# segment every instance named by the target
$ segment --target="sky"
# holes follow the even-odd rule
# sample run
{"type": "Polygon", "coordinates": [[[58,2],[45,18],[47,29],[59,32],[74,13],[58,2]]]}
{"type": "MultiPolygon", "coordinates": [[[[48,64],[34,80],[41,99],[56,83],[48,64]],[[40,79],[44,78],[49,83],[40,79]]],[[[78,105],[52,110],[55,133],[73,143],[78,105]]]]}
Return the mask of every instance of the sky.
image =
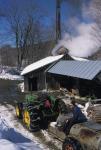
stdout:
{"type": "MultiPolygon", "coordinates": [[[[62,35],[62,39],[59,44],[61,43],[67,47],[67,48],[71,49],[70,54],[73,55],[83,57],[87,57],[92,54],[99,48],[99,44],[97,43],[93,42],[95,41],[92,37],[91,33],[92,31],[92,27],[96,27],[96,25],[93,19],[89,13],[90,7],[92,3],[93,0],[60,0],[62,1],[61,6],[61,19],[62,35]],[[77,4],[81,3],[80,4],[80,5],[77,4]],[[72,4],[70,3],[73,2],[72,4]],[[80,50],[80,54],[79,52],[80,50]]],[[[33,1],[38,8],[38,12],[44,16],[42,20],[41,18],[41,23],[43,23],[46,29],[45,33],[46,31],[47,33],[47,28],[50,28],[52,24],[55,24],[56,10],[56,2],[55,0],[15,0],[19,7],[20,8],[26,8],[26,6],[30,6],[30,3],[33,1]]],[[[2,17],[2,19],[0,19],[0,46],[7,44],[14,46],[15,44],[14,36],[10,32],[10,27],[6,19],[2,17]]],[[[3,11],[9,12],[9,9],[11,9],[12,3],[13,0],[0,0],[0,7],[1,7],[3,11]]],[[[35,16],[37,17],[38,14],[35,16]]]]}
{"type": "MultiPolygon", "coordinates": [[[[40,10],[38,11],[43,11],[43,12],[46,16],[45,18],[44,16],[43,22],[46,26],[50,25],[52,22],[53,21],[55,20],[55,16],[56,2],[55,0],[34,0],[35,4],[37,4],[37,6],[38,6],[40,10]]],[[[72,17],[70,16],[74,16],[77,15],[78,19],[81,19],[82,20],[81,14],[79,9],[75,9],[71,7],[71,5],[64,0],[61,5],[61,22],[65,22],[65,23],[72,17]]],[[[7,20],[3,18],[1,19],[0,20],[0,45],[8,44],[12,44],[14,43],[14,39],[13,39],[11,34],[8,34],[10,29],[10,27],[7,21],[5,21],[7,20]]],[[[11,6],[11,0],[0,0],[0,7],[2,7],[2,10],[5,11],[5,10],[8,11],[11,6]]],[[[19,7],[23,7],[28,5],[29,4],[28,0],[18,0],[19,6],[19,7]]]]}
{"type": "MultiPolygon", "coordinates": [[[[49,25],[51,23],[51,19],[49,18],[54,18],[55,9],[55,5],[54,0],[48,0],[48,3],[47,0],[38,0],[40,1],[34,0],[35,2],[36,4],[37,2],[38,7],[42,8],[39,10],[41,11],[41,9],[44,10],[44,13],[50,16],[48,19],[48,17],[44,18],[44,21],[43,22],[47,25],[49,25]]],[[[14,39],[13,39],[11,34],[8,34],[8,33],[10,29],[10,27],[8,23],[5,18],[2,17],[0,20],[0,46],[1,46],[5,44],[9,44],[14,45],[14,39]]],[[[10,6],[11,8],[11,1],[9,0],[0,0],[0,7],[2,7],[2,10],[5,11],[5,10],[8,11],[9,9],[10,6]]],[[[26,6],[28,2],[28,0],[18,0],[19,4],[19,7],[23,7],[24,5],[26,6]]]]}

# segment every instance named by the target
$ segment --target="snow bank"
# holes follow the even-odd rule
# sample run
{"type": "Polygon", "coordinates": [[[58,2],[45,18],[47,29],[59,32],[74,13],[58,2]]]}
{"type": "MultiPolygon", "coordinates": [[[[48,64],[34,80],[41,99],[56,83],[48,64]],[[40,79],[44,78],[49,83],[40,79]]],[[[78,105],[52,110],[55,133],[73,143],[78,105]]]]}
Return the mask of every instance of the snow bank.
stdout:
{"type": "Polygon", "coordinates": [[[12,75],[8,73],[1,73],[0,76],[1,79],[5,79],[14,80],[23,80],[23,77],[19,75],[12,75]]]}
{"type": "MultiPolygon", "coordinates": [[[[46,130],[43,130],[39,132],[33,134],[23,127],[23,125],[16,119],[15,114],[15,108],[9,104],[4,103],[6,104],[4,105],[0,105],[0,116],[1,116],[0,120],[3,120],[1,121],[0,122],[0,130],[1,136],[3,136],[2,133],[4,133],[4,137],[6,137],[6,139],[10,147],[10,144],[12,144],[12,148],[15,144],[16,146],[14,150],[19,150],[17,149],[24,150],[41,150],[39,149],[51,150],[49,149],[54,150],[57,146],[57,149],[61,150],[61,142],[57,141],[57,139],[54,139],[52,135],[46,130]],[[12,135],[12,139],[9,135],[8,137],[8,132],[10,136],[11,135],[12,135]]],[[[4,150],[13,150],[11,149],[1,149],[4,150]]]]}
{"type": "Polygon", "coordinates": [[[18,87],[22,93],[23,91],[24,93],[24,82],[23,82],[19,84],[18,87]]]}
{"type": "Polygon", "coordinates": [[[43,146],[39,143],[38,142],[36,138],[35,139],[33,135],[31,135],[33,134],[29,132],[25,129],[23,127],[14,117],[15,111],[14,112],[14,107],[8,104],[5,105],[7,106],[0,105],[0,149],[3,150],[39,150],[43,149],[43,146]]]}
{"type": "Polygon", "coordinates": [[[20,150],[16,145],[5,139],[0,139],[0,149],[3,150],[20,150]]]}
{"type": "Polygon", "coordinates": [[[20,73],[15,67],[1,66],[0,67],[0,78],[3,79],[16,80],[23,80],[23,78],[20,74],[20,73]]]}
{"type": "Polygon", "coordinates": [[[3,119],[0,115],[0,148],[3,150],[23,150],[21,149],[25,150],[30,149],[28,150],[33,150],[33,148],[36,150],[41,150],[39,147],[28,138],[27,138],[23,135],[15,130],[15,129],[10,127],[5,119],[3,119]]]}

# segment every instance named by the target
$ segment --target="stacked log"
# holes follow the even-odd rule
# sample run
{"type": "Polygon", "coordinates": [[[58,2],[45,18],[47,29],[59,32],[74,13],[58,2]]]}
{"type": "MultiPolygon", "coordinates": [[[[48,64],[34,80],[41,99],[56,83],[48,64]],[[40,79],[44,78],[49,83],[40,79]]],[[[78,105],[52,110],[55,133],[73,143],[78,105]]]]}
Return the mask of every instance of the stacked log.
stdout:
{"type": "Polygon", "coordinates": [[[101,104],[96,105],[92,106],[88,109],[88,114],[90,118],[91,119],[96,122],[99,123],[101,123],[101,104]]]}

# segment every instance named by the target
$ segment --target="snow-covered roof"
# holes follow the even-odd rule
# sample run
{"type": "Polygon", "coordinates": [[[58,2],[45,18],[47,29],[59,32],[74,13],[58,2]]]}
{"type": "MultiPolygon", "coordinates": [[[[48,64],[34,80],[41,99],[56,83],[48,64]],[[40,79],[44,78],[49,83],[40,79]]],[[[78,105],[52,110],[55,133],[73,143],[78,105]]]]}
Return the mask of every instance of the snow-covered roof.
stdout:
{"type": "Polygon", "coordinates": [[[73,60],[82,61],[90,61],[87,59],[83,58],[70,55],[70,56],[73,60]]]}
{"type": "Polygon", "coordinates": [[[56,61],[57,61],[63,57],[63,55],[59,55],[57,56],[50,56],[40,60],[36,62],[31,64],[24,68],[24,69],[21,73],[21,75],[24,75],[28,73],[36,70],[50,64],[56,61]]]}

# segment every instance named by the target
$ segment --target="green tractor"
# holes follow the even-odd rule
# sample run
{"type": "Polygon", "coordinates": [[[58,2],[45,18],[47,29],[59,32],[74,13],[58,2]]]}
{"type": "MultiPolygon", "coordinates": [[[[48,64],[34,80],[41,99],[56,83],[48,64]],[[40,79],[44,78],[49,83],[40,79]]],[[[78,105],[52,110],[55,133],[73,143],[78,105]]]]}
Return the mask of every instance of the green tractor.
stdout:
{"type": "Polygon", "coordinates": [[[46,93],[41,93],[38,95],[31,95],[33,94],[26,95],[26,98],[24,102],[18,102],[16,105],[16,114],[17,118],[22,119],[24,124],[25,124],[30,131],[39,131],[40,129],[44,129],[48,127],[49,122],[54,121],[55,121],[59,113],[58,104],[58,100],[57,100],[52,96],[46,93]]]}

